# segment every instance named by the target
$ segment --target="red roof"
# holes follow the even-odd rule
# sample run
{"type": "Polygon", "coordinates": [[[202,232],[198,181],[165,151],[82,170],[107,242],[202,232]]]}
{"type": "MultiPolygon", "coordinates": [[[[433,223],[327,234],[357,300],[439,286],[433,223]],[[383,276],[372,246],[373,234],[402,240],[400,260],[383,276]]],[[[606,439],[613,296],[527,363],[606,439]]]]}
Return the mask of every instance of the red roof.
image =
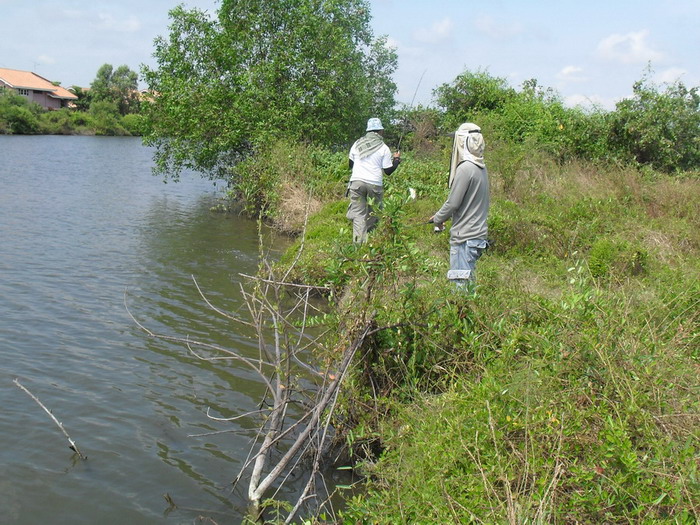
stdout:
{"type": "Polygon", "coordinates": [[[34,91],[42,91],[49,92],[49,96],[56,98],[74,100],[79,98],[61,86],[56,86],[46,79],[32,72],[2,68],[0,68],[0,81],[12,88],[17,89],[30,89],[34,91]]]}

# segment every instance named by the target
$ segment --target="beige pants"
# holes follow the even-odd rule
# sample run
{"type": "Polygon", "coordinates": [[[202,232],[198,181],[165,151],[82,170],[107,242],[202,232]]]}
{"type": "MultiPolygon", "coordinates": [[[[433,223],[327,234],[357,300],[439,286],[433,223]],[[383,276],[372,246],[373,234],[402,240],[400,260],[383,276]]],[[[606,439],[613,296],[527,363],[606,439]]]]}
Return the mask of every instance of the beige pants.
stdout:
{"type": "Polygon", "coordinates": [[[373,213],[373,209],[381,206],[383,195],[383,187],[379,185],[375,185],[360,181],[353,181],[349,184],[348,191],[350,202],[346,217],[353,222],[353,242],[358,243],[364,243],[367,239],[367,232],[371,231],[376,225],[378,220],[377,216],[373,213]]]}

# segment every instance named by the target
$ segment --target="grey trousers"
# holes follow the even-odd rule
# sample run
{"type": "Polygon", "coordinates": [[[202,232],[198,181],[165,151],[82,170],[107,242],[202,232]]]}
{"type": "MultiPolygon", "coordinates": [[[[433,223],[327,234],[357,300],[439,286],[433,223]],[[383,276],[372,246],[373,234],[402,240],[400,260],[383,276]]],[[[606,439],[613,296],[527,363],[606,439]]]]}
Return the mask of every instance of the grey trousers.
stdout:
{"type": "Polygon", "coordinates": [[[367,232],[371,231],[376,225],[378,220],[377,216],[373,212],[373,208],[380,208],[383,197],[383,186],[371,184],[361,181],[351,181],[348,187],[348,193],[350,201],[346,217],[353,222],[353,242],[358,243],[364,243],[367,239],[367,232]]]}

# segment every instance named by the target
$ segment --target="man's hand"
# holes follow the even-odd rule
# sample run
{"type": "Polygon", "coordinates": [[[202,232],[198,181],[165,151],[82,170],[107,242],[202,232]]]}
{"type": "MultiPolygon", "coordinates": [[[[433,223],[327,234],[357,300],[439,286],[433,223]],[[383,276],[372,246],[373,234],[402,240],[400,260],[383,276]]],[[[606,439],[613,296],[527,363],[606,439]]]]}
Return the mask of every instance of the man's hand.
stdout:
{"type": "Polygon", "coordinates": [[[434,215],[430,217],[430,219],[426,222],[435,224],[434,225],[434,232],[440,232],[444,231],[445,227],[445,223],[440,223],[438,224],[434,223],[434,215]]]}

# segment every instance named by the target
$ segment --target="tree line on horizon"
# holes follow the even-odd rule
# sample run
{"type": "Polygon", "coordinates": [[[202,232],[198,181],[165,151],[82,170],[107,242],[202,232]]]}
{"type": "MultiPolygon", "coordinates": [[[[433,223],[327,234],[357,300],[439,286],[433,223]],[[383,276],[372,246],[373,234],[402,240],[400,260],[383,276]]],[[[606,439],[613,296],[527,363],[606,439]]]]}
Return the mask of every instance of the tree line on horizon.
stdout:
{"type": "Polygon", "coordinates": [[[142,119],[140,114],[141,94],[138,89],[138,74],[124,64],[116,68],[106,63],[99,68],[93,81],[88,89],[77,86],[71,86],[68,90],[78,97],[69,107],[58,110],[48,110],[22,96],[9,92],[3,93],[0,97],[0,134],[130,135],[140,135],[142,119]]]}
{"type": "Polygon", "coordinates": [[[633,87],[633,96],[618,102],[615,109],[566,107],[559,93],[531,78],[517,88],[485,69],[465,70],[452,81],[433,88],[433,105],[413,107],[396,104],[396,86],[392,78],[399,62],[395,50],[387,45],[386,37],[373,36],[369,3],[363,0],[345,0],[323,5],[308,1],[291,10],[282,2],[223,2],[215,19],[203,11],[179,6],[170,11],[170,35],[156,38],[153,52],[157,67],[142,66],[141,78],[155,96],[144,98],[138,90],[139,75],[125,65],[114,68],[110,63],[101,66],[88,90],[75,86],[70,89],[78,98],[71,109],[45,112],[22,97],[7,94],[0,99],[0,134],[65,134],[142,135],[145,143],[154,146],[158,171],[176,179],[181,168],[193,168],[212,178],[229,177],[232,165],[252,154],[273,137],[283,135],[285,139],[335,149],[347,147],[361,132],[368,116],[378,116],[385,122],[387,142],[425,148],[439,135],[454,129],[463,121],[477,121],[494,140],[539,147],[562,161],[573,158],[618,162],[633,162],[666,172],[696,170],[700,168],[700,87],[688,87],[679,81],[661,86],[652,82],[651,65],[633,87]]]}

